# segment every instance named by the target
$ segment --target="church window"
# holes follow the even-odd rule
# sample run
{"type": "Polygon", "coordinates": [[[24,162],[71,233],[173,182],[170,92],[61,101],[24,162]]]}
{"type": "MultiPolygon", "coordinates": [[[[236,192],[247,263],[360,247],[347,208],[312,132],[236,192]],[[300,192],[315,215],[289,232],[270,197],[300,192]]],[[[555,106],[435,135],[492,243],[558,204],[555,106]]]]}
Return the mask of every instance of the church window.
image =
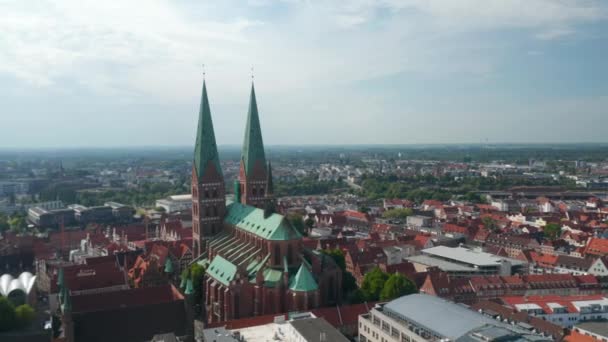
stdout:
{"type": "Polygon", "coordinates": [[[218,193],[217,189],[214,189],[213,192],[213,197],[216,198],[218,197],[218,193]]]}
{"type": "Polygon", "coordinates": [[[257,190],[254,186],[254,188],[252,188],[252,195],[255,196],[257,195],[257,190]]]}
{"type": "Polygon", "coordinates": [[[291,265],[293,261],[293,249],[291,244],[289,244],[287,248],[287,256],[288,264],[291,265]]]}
{"type": "Polygon", "coordinates": [[[213,210],[213,216],[217,216],[217,206],[214,205],[212,208],[213,210]]]}
{"type": "Polygon", "coordinates": [[[263,190],[265,189],[260,189],[260,196],[264,196],[265,191],[263,190]]]}
{"type": "Polygon", "coordinates": [[[207,207],[205,209],[205,216],[210,216],[210,209],[211,208],[207,207]]]}
{"type": "Polygon", "coordinates": [[[209,198],[209,191],[207,190],[206,189],[204,193],[205,197],[203,198],[209,198]]]}
{"type": "Polygon", "coordinates": [[[275,265],[280,265],[281,261],[281,255],[280,245],[276,244],[274,250],[274,260],[275,265]]]}

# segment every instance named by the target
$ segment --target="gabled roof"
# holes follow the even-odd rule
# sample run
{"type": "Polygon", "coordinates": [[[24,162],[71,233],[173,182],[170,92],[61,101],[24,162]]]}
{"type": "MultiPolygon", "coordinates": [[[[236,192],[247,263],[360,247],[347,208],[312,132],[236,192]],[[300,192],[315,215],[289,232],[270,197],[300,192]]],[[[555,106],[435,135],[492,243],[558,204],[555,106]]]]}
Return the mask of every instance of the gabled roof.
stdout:
{"type": "Polygon", "coordinates": [[[219,160],[211,115],[205,82],[203,82],[201,101],[199,112],[199,119],[196,138],[194,156],[194,166],[198,177],[201,178],[209,162],[213,163],[219,175],[222,174],[219,160]]]}
{"type": "Polygon", "coordinates": [[[258,159],[264,168],[266,167],[265,155],[262,136],[259,119],[257,104],[254,87],[252,83],[247,121],[242,151],[241,159],[244,166],[245,174],[249,175],[258,159]]]}
{"type": "Polygon", "coordinates": [[[301,238],[301,234],[294,229],[284,216],[274,213],[266,217],[265,216],[264,210],[250,206],[235,202],[228,202],[227,205],[228,212],[224,220],[227,223],[235,226],[241,229],[256,235],[267,240],[292,240],[301,238]]]}
{"type": "Polygon", "coordinates": [[[311,273],[303,262],[295,276],[291,279],[289,287],[292,291],[301,291],[303,292],[314,291],[318,289],[318,285],[311,273]]]}
{"type": "Polygon", "coordinates": [[[213,260],[210,264],[206,271],[207,274],[224,285],[228,286],[231,281],[235,279],[237,271],[237,267],[229,261],[218,255],[213,260]]]}

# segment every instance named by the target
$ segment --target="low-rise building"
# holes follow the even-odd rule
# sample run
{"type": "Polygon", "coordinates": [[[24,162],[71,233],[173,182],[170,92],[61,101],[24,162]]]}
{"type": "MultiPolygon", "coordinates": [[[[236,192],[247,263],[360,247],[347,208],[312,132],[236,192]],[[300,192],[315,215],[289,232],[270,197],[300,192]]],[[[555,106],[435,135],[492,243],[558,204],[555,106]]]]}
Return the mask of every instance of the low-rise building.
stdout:
{"type": "Polygon", "coordinates": [[[569,328],[581,322],[596,320],[604,320],[608,319],[608,299],[601,295],[567,296],[560,296],[551,295],[547,296],[529,296],[507,297],[501,299],[507,305],[520,312],[524,312],[530,315],[542,318],[550,322],[569,328]]]}
{"type": "Polygon", "coordinates": [[[552,338],[544,337],[528,329],[496,320],[457,304],[435,297],[422,294],[413,294],[401,297],[385,304],[378,304],[368,313],[359,316],[359,341],[364,342],[410,342],[426,340],[431,341],[500,341],[507,340],[530,341],[552,341],[552,338]]]}
{"type": "Polygon", "coordinates": [[[511,275],[517,273],[524,273],[526,263],[522,261],[494,255],[475,249],[469,249],[462,247],[455,247],[438,246],[422,250],[420,255],[408,257],[407,260],[414,264],[417,271],[423,272],[432,267],[436,267],[446,272],[453,277],[466,277],[478,275],[511,275]]]}
{"type": "Polygon", "coordinates": [[[166,198],[157,200],[156,203],[156,207],[160,207],[164,208],[167,213],[181,211],[188,211],[192,209],[192,194],[184,194],[182,195],[173,195],[166,198]]]}

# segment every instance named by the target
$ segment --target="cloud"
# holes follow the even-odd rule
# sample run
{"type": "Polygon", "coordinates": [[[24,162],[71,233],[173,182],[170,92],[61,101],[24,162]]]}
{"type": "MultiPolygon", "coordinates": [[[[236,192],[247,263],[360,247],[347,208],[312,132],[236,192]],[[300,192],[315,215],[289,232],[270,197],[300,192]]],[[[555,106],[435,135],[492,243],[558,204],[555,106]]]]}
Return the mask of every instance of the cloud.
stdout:
{"type": "Polygon", "coordinates": [[[555,29],[550,29],[543,31],[540,32],[535,35],[536,38],[542,40],[552,40],[561,38],[572,35],[575,31],[571,29],[567,28],[553,28],[555,29]]]}
{"type": "MultiPolygon", "coordinates": [[[[236,120],[247,100],[250,66],[255,66],[259,101],[274,131],[285,132],[285,111],[301,127],[339,125],[349,113],[358,113],[359,130],[378,125],[376,117],[388,117],[395,109],[386,103],[395,100],[367,85],[384,80],[391,87],[421,79],[439,82],[474,79],[481,83],[500,78],[510,57],[525,52],[534,56],[542,39],[548,44],[566,37],[577,39],[585,35],[586,26],[606,19],[608,3],[603,0],[335,0],[320,1],[300,0],[199,1],[139,0],[40,0],[34,1],[0,0],[0,81],[7,76],[18,80],[3,88],[23,87],[22,93],[87,95],[111,103],[189,108],[200,96],[201,64],[205,63],[213,107],[223,109],[221,120],[236,120]]],[[[166,114],[176,121],[190,122],[189,116],[176,113],[166,114]]],[[[229,131],[218,131],[218,136],[234,136],[233,126],[229,131]]],[[[69,114],[78,117],[74,108],[59,108],[69,114]]],[[[171,127],[180,132],[188,128],[184,125],[171,127]]],[[[549,47],[543,46],[541,51],[550,57],[549,47]]]]}

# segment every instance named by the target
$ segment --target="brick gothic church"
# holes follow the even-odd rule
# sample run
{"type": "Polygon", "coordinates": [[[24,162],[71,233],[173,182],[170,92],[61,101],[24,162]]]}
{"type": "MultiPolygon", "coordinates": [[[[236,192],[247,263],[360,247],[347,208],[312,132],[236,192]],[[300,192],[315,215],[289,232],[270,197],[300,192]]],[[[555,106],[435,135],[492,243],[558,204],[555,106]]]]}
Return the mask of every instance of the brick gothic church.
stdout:
{"type": "Polygon", "coordinates": [[[208,323],[261,315],[309,309],[341,302],[342,272],[331,258],[303,246],[302,237],[284,216],[274,212],[274,203],[271,164],[266,161],[254,88],[252,84],[238,179],[234,185],[234,200],[226,200],[226,188],[219,159],[205,82],[203,82],[202,93],[192,172],[193,249],[197,262],[207,267],[204,283],[205,306],[208,323]]]}

